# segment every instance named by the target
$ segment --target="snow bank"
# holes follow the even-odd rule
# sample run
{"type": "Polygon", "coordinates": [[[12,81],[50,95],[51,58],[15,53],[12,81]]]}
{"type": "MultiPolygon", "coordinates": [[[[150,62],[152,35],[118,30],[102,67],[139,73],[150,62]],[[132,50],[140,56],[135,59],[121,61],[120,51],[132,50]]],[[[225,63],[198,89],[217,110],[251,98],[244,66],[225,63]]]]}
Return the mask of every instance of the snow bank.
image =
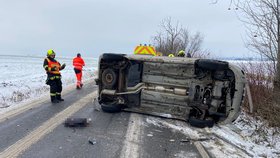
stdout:
{"type": "Polygon", "coordinates": [[[219,126],[215,126],[212,128],[206,128],[202,129],[191,127],[185,122],[170,120],[161,119],[152,117],[148,117],[145,123],[163,128],[169,128],[178,132],[183,133],[187,137],[193,139],[206,138],[210,139],[205,141],[201,141],[201,143],[207,150],[212,157],[224,158],[225,157],[237,157],[235,158],[244,157],[270,157],[268,158],[276,157],[280,157],[280,138],[279,129],[275,128],[268,128],[265,123],[259,120],[256,120],[249,116],[244,113],[243,112],[233,124],[219,126]]]}

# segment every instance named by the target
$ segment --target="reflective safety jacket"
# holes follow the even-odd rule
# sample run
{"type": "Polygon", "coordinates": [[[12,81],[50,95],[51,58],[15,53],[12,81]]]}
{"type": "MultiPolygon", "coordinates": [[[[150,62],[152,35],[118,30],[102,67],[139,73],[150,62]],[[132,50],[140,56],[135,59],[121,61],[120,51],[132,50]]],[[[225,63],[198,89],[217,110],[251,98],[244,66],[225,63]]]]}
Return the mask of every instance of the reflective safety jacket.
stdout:
{"type": "Polygon", "coordinates": [[[82,70],[83,66],[85,66],[85,64],[84,60],[80,57],[77,57],[73,58],[73,65],[75,69],[82,70]]]}
{"type": "Polygon", "coordinates": [[[45,71],[46,69],[47,74],[52,76],[55,75],[60,75],[60,71],[61,67],[59,62],[54,59],[46,58],[45,57],[44,65],[45,71]]]}

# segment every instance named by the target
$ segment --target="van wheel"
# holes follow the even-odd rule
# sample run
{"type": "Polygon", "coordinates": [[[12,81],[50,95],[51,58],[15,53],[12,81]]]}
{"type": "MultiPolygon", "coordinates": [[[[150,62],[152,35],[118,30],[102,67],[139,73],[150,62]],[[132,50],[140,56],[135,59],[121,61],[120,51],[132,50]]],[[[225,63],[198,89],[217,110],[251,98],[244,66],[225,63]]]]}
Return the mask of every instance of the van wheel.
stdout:
{"type": "Polygon", "coordinates": [[[124,59],[123,55],[124,56],[123,54],[106,53],[103,54],[101,59],[107,62],[114,61],[120,61],[124,59]]]}
{"type": "Polygon", "coordinates": [[[190,117],[189,120],[190,125],[195,127],[202,128],[207,127],[211,127],[209,128],[213,127],[214,123],[214,120],[212,119],[208,120],[204,120],[198,119],[194,117],[190,117]]]}
{"type": "Polygon", "coordinates": [[[110,69],[105,69],[102,74],[102,81],[103,85],[106,89],[109,88],[107,89],[112,89],[114,85],[115,85],[117,80],[116,76],[116,72],[115,74],[114,70],[110,69]]]}
{"type": "Polygon", "coordinates": [[[101,108],[104,112],[113,113],[120,112],[122,108],[123,107],[119,104],[115,104],[115,102],[111,103],[103,103],[101,104],[101,108]]]}
{"type": "Polygon", "coordinates": [[[224,70],[228,69],[228,63],[224,61],[213,60],[207,59],[200,59],[196,61],[196,65],[200,68],[213,71],[216,70],[224,70]]]}

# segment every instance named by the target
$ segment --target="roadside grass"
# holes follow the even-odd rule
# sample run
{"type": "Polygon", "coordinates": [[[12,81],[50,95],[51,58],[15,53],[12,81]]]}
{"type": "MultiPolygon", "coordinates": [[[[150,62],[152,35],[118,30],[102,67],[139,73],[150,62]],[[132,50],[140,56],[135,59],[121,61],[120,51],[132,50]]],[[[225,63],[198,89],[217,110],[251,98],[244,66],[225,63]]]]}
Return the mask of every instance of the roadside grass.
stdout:
{"type": "MultiPolygon", "coordinates": [[[[280,105],[277,105],[274,99],[275,94],[273,94],[273,78],[274,74],[272,66],[272,64],[267,63],[263,62],[259,63],[250,62],[248,63],[239,63],[239,65],[246,73],[247,80],[250,87],[253,102],[254,108],[253,114],[251,115],[257,119],[262,119],[268,123],[270,127],[280,127],[280,105]]],[[[244,106],[245,111],[248,112],[249,110],[249,105],[247,97],[245,97],[244,106]]]]}

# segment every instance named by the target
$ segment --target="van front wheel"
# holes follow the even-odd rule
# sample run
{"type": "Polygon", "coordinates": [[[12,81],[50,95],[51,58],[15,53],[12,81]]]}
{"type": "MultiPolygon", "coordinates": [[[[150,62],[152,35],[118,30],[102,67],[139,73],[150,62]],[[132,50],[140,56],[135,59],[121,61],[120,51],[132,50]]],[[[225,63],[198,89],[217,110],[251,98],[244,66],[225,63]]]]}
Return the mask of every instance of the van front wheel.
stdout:
{"type": "Polygon", "coordinates": [[[101,104],[101,108],[104,112],[113,113],[120,112],[121,110],[121,105],[119,104],[117,104],[113,102],[114,103],[105,103],[107,104],[103,103],[101,104]]]}

